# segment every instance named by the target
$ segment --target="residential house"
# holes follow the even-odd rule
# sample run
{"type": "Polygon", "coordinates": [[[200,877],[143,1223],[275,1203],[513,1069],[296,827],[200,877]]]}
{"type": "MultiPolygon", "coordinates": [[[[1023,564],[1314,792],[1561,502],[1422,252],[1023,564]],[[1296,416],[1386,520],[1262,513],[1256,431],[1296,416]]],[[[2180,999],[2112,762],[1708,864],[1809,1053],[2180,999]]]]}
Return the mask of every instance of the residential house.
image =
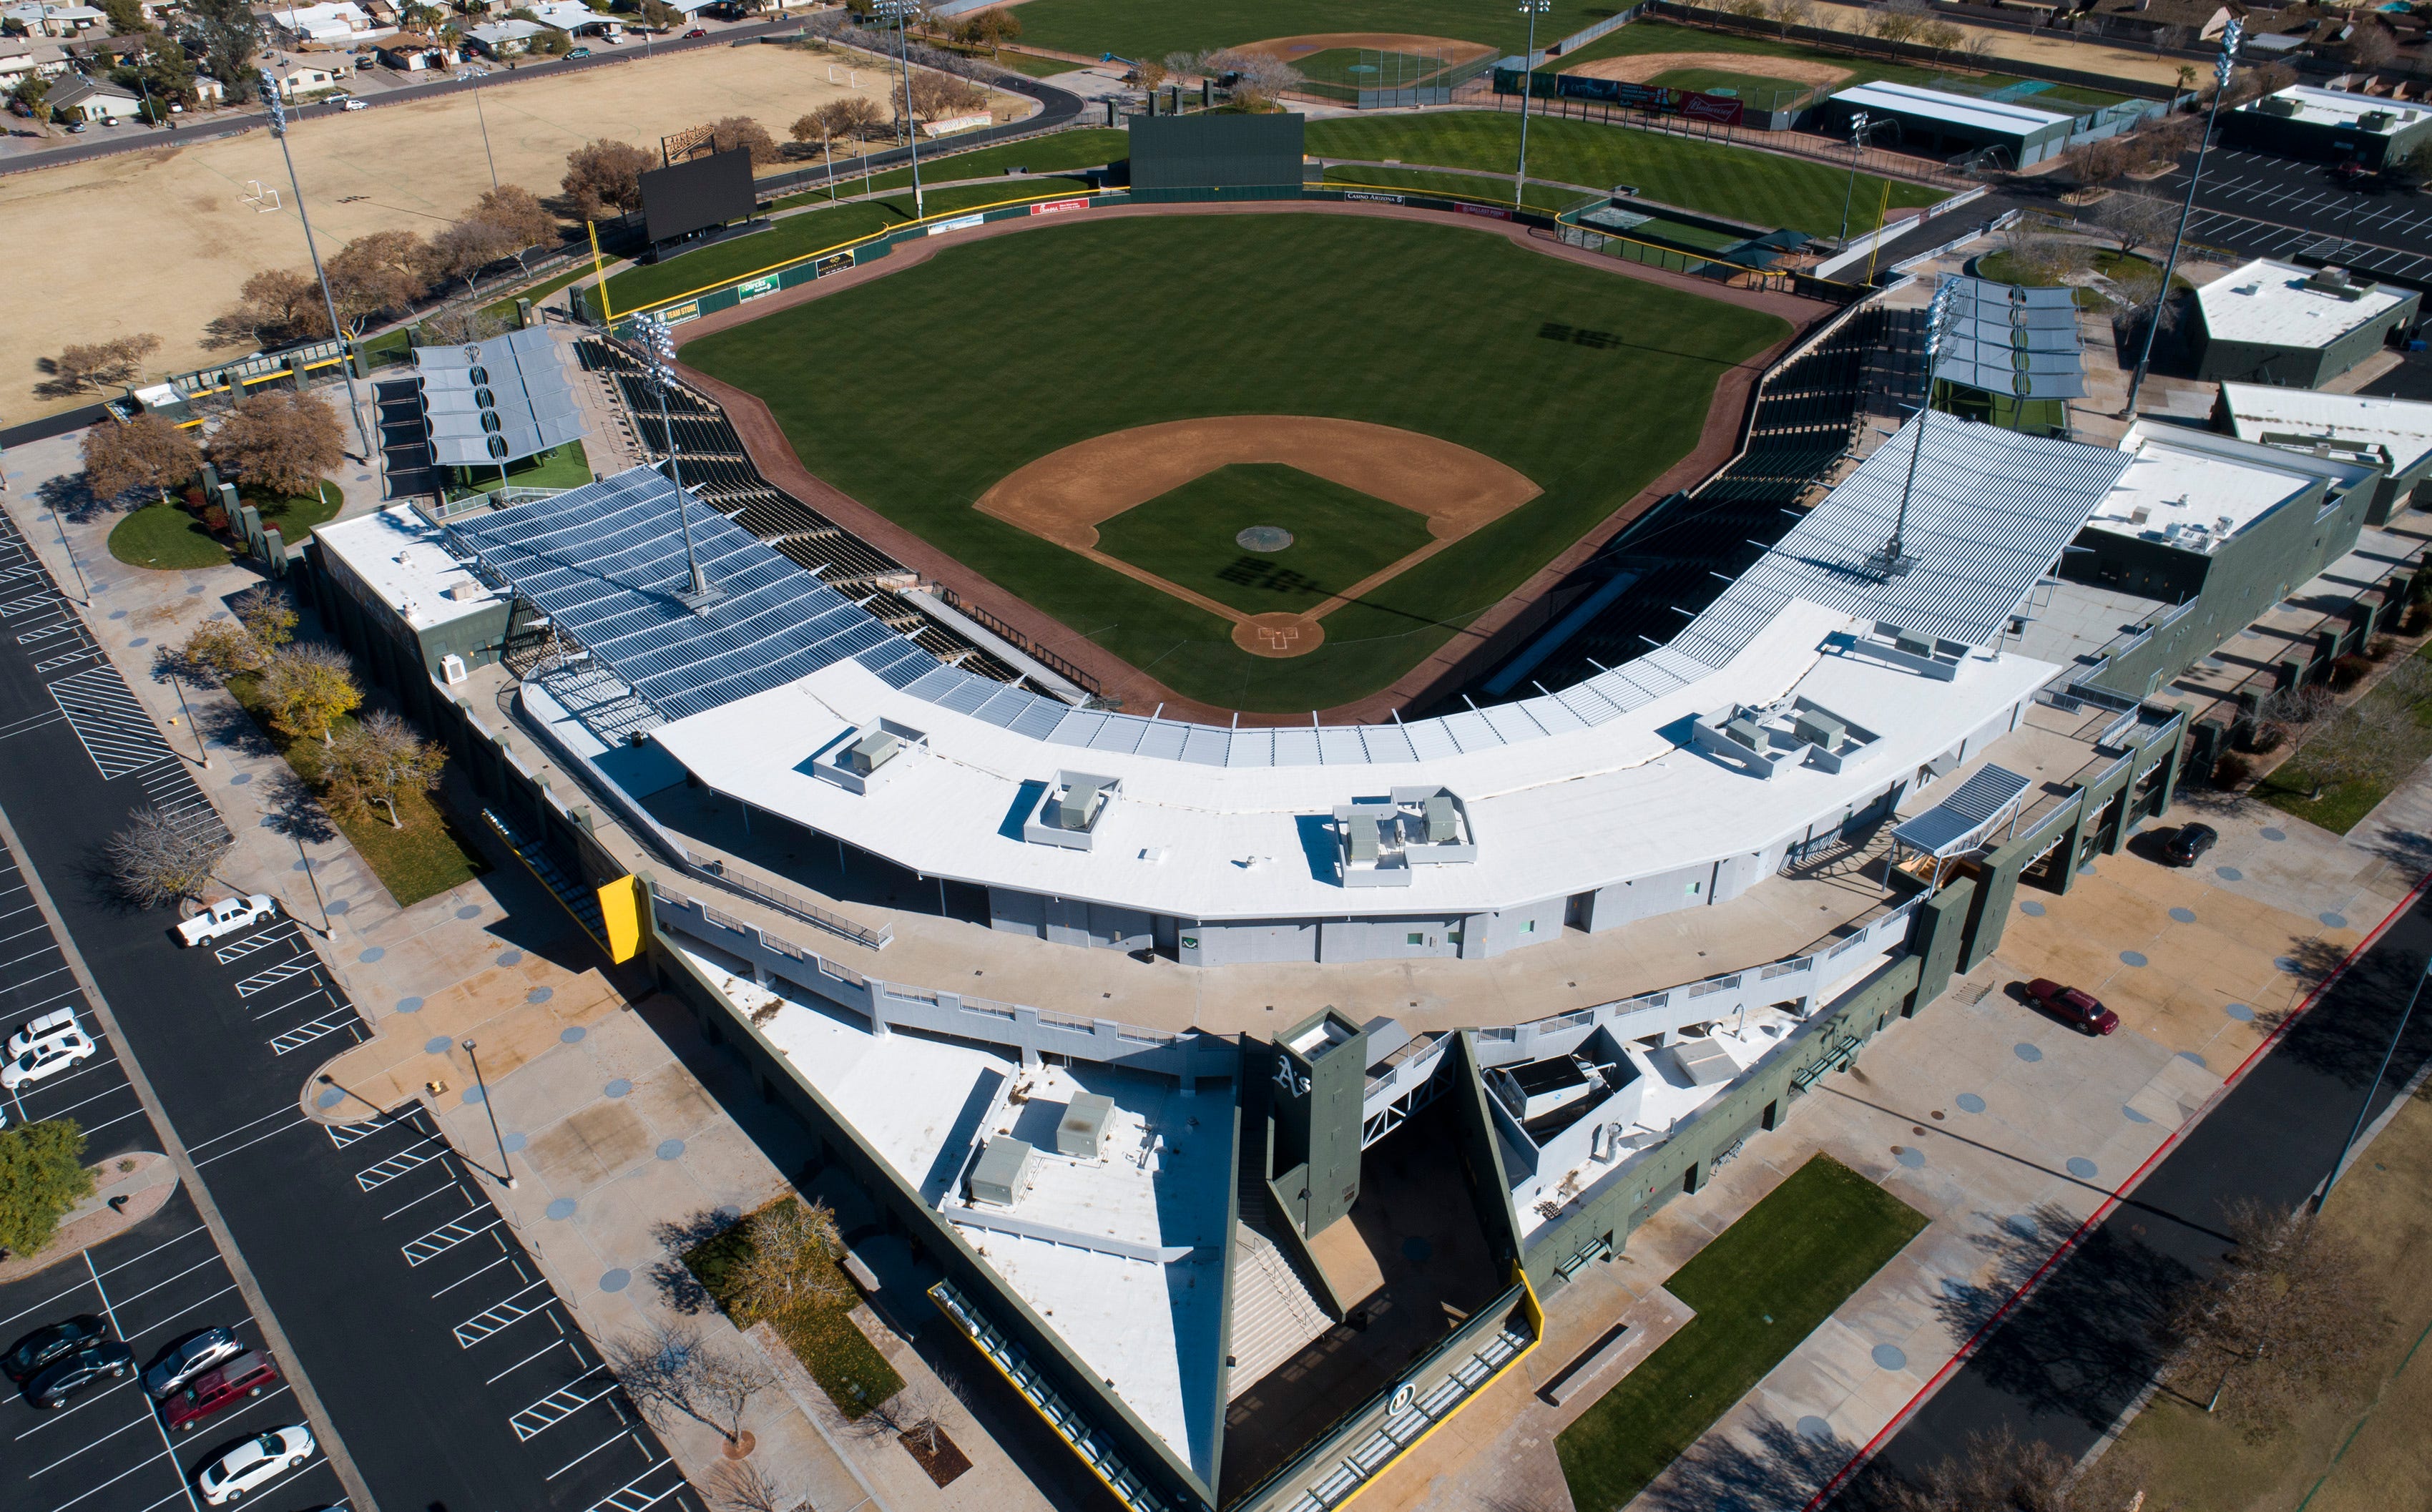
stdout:
{"type": "Polygon", "coordinates": [[[321,46],[345,49],[386,36],[395,28],[383,27],[352,0],[326,0],[319,4],[285,6],[262,15],[271,29],[296,47],[321,46]]]}
{"type": "Polygon", "coordinates": [[[42,103],[58,121],[96,123],[116,120],[140,120],[144,102],[140,92],[104,81],[76,75],[54,87],[42,103]]]}
{"type": "Polygon", "coordinates": [[[338,88],[353,72],[346,57],[322,54],[310,59],[277,55],[258,60],[258,67],[270,73],[276,80],[281,98],[291,100],[338,88]]]}
{"type": "Polygon", "coordinates": [[[415,31],[400,31],[379,43],[377,57],[384,66],[403,73],[444,69],[460,63],[463,55],[455,45],[445,39],[415,31]]]}
{"type": "Polygon", "coordinates": [[[463,33],[467,50],[499,59],[521,55],[529,50],[532,40],[549,28],[534,23],[513,18],[469,27],[463,33]]]}
{"type": "Polygon", "coordinates": [[[618,25],[616,18],[595,11],[578,0],[543,0],[528,7],[542,25],[578,36],[586,35],[612,37],[617,34],[618,25]]]}
{"type": "Polygon", "coordinates": [[[69,71],[66,52],[57,43],[33,38],[0,38],[0,94],[13,91],[29,75],[55,78],[69,71]]]}
{"type": "Polygon", "coordinates": [[[36,0],[0,10],[0,22],[9,32],[27,37],[73,38],[90,33],[108,34],[108,19],[104,11],[91,6],[53,3],[48,0],[36,0]]]}

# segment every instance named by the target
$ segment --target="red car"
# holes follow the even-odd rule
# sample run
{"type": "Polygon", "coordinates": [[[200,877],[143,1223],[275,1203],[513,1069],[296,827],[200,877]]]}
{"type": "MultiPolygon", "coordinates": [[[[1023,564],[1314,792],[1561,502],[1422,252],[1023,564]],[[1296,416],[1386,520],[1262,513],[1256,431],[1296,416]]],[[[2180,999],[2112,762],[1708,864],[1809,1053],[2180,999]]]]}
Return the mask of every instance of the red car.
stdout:
{"type": "Polygon", "coordinates": [[[2336,183],[2353,183],[2368,176],[2368,170],[2360,163],[2351,159],[2337,163],[2330,169],[2329,176],[2336,183]]]}
{"type": "Polygon", "coordinates": [[[705,28],[695,26],[683,35],[687,39],[702,38],[708,35],[705,28]]]}
{"type": "Polygon", "coordinates": [[[2045,1008],[2088,1035],[2107,1035],[2115,1032],[2120,1022],[2118,1015],[2080,989],[2064,986],[2047,979],[2036,979],[2026,985],[2027,995],[2045,1008]]]}
{"type": "Polygon", "coordinates": [[[170,1427],[185,1433],[231,1405],[261,1396],[282,1381],[269,1355],[248,1351],[206,1372],[163,1401],[164,1415],[170,1427]]]}

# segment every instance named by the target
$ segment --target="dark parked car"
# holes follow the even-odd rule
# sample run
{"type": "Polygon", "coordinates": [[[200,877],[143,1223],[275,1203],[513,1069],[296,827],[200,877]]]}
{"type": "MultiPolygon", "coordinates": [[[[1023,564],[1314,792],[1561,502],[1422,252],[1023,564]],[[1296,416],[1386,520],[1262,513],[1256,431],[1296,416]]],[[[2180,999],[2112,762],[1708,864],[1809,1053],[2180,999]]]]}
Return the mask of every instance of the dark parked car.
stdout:
{"type": "Polygon", "coordinates": [[[2118,1016],[2091,996],[2079,989],[2065,986],[2046,979],[2035,979],[2025,989],[2029,997],[2082,1032],[2090,1035],[2107,1035],[2116,1031],[2120,1022],[2118,1016]]]}
{"type": "Polygon", "coordinates": [[[2359,162],[2354,160],[2348,160],[2336,163],[2329,171],[2329,176],[2336,183],[2354,183],[2367,176],[2369,171],[2359,162]]]}
{"type": "Polygon", "coordinates": [[[245,1347],[227,1327],[213,1327],[194,1333],[178,1341],[144,1371],[143,1383],[147,1393],[159,1400],[169,1396],[201,1373],[243,1352],[245,1347]]]}
{"type": "Polygon", "coordinates": [[[169,1397],[164,1403],[164,1416],[170,1427],[185,1433],[230,1406],[260,1396],[279,1384],[281,1377],[269,1356],[249,1351],[240,1352],[215,1368],[204,1371],[186,1387],[169,1397]]]}
{"type": "Polygon", "coordinates": [[[120,1341],[110,1339],[88,1346],[51,1364],[25,1386],[25,1396],[35,1406],[53,1410],[63,1409],[74,1396],[97,1383],[125,1378],[134,1368],[132,1350],[120,1341]]]}
{"type": "Polygon", "coordinates": [[[0,1360],[0,1368],[12,1381],[23,1384],[59,1357],[109,1336],[109,1326],[102,1318],[83,1314],[42,1328],[19,1340],[0,1360]]]}
{"type": "Polygon", "coordinates": [[[2211,827],[2199,823],[2189,823],[2181,827],[2164,848],[2165,858],[2174,866],[2191,866],[2218,842],[2218,832],[2211,827]]]}

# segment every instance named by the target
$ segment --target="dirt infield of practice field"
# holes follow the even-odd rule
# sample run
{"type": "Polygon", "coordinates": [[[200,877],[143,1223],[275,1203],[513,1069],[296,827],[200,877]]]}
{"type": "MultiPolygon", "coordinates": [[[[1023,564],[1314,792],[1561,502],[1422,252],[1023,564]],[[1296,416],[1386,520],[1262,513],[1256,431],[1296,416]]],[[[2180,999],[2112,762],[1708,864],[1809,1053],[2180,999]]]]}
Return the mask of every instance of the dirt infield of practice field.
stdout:
{"type": "MultiPolygon", "coordinates": [[[[1534,236],[1523,226],[1382,204],[1322,202],[1115,205],[1091,211],[1093,217],[1300,214],[1365,216],[1414,222],[1498,237],[1544,256],[1781,316],[1794,328],[1789,338],[1723,371],[1692,449],[1495,604],[1474,616],[1435,650],[1383,690],[1319,711],[1335,721],[1383,721],[1399,710],[1445,695],[1461,680],[1473,656],[1492,655],[1540,629],[1577,597],[1554,596],[1614,532],[1666,495],[1702,479],[1731,457],[1755,380],[1804,330],[1832,312],[1827,307],[1788,294],[1738,289],[1613,259],[1534,236]]],[[[804,466],[766,400],[679,361],[683,377],[723,406],[761,475],[921,576],[946,585],[1026,638],[1082,667],[1127,709],[1160,707],[1172,717],[1257,727],[1298,722],[1308,716],[1238,711],[1182,695],[886,515],[819,478],[804,466]]],[[[959,244],[1052,227],[1058,218],[1024,217],[932,236],[875,261],[676,327],[680,344],[909,270],[959,244]]]]}
{"type": "Polygon", "coordinates": [[[983,495],[973,507],[1233,622],[1234,644],[1258,656],[1302,656],[1323,644],[1323,616],[1535,497],[1542,490],[1522,473],[1474,450],[1429,435],[1366,422],[1304,415],[1246,415],[1186,419],[1110,433],[1067,446],[1019,468],[983,495]],[[1099,550],[1098,525],[1223,466],[1257,462],[1284,464],[1424,515],[1432,542],[1297,613],[1245,613],[1099,550]]]}
{"type": "MultiPolygon", "coordinates": [[[[92,401],[92,395],[48,398],[36,395],[37,361],[66,346],[146,331],[163,339],[142,382],[242,353],[205,347],[202,326],[233,305],[245,278],[264,268],[306,266],[305,247],[278,143],[265,129],[182,145],[175,134],[153,134],[160,147],[0,177],[0,224],[40,234],[41,255],[24,236],[15,239],[27,273],[46,269],[0,323],[0,412],[10,424],[92,401]],[[279,210],[266,213],[246,202],[257,185],[276,192],[279,210]]],[[[554,197],[570,150],[603,136],[655,149],[660,136],[732,114],[752,115],[781,140],[793,119],[854,89],[827,83],[828,59],[791,47],[762,45],[678,51],[549,78],[501,78],[478,92],[498,180],[554,197]]],[[[352,238],[389,228],[437,233],[492,186],[475,92],[460,92],[301,121],[290,136],[315,237],[325,258],[352,238]]],[[[863,67],[860,92],[885,104],[889,76],[863,67]]],[[[1032,109],[1028,100],[1002,93],[992,102],[1005,119],[1032,109]]]]}
{"type": "Polygon", "coordinates": [[[1410,34],[1347,32],[1300,35],[1258,41],[1241,45],[1240,50],[1273,57],[1288,63],[1322,52],[1344,49],[1365,49],[1440,58],[1448,65],[1458,65],[1496,51],[1489,45],[1445,38],[1410,34]]]}
{"type": "Polygon", "coordinates": [[[1686,52],[1621,56],[1597,59],[1560,71],[1579,76],[1641,84],[1676,70],[1705,69],[1827,87],[1836,86],[1851,77],[1856,71],[1814,60],[1756,54],[1710,52],[1686,52]]]}

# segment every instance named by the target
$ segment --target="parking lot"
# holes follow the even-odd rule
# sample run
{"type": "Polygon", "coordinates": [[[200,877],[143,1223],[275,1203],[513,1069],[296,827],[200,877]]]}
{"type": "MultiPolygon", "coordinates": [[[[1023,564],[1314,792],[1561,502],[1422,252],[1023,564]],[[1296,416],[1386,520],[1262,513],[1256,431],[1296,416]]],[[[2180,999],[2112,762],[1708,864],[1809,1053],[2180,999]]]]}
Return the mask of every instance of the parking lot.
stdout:
{"type": "MultiPolygon", "coordinates": [[[[2191,240],[2251,257],[2342,264],[2362,274],[2424,287],[2432,282],[2432,193],[2387,190],[2369,179],[2344,185],[2330,176],[2330,164],[2280,159],[2218,147],[2208,154],[2187,234],[2191,240]]],[[[2177,171],[2153,181],[2141,192],[2183,200],[2194,158],[2190,155],[2177,171]]]]}
{"type": "Polygon", "coordinates": [[[93,1015],[38,907],[12,853],[0,847],[0,1035],[12,1034],[31,1019],[68,1008],[96,1046],[96,1053],[69,1069],[7,1092],[5,1112],[10,1123],[64,1117],[74,1117],[86,1132],[89,1162],[157,1145],[133,1087],[117,1060],[114,1045],[93,1015]]]}
{"type": "MultiPolygon", "coordinates": [[[[189,1436],[175,1435],[133,1376],[82,1395],[62,1410],[44,1412],[11,1391],[0,1411],[0,1504],[22,1512],[141,1512],[181,1504],[201,1506],[192,1482],[198,1470],[249,1436],[304,1419],[293,1391],[282,1384],[213,1417],[189,1436]]],[[[181,1191],[152,1217],[119,1237],[0,1289],[0,1342],[11,1343],[39,1327],[81,1314],[101,1317],[133,1348],[138,1368],[150,1364],[168,1344],[207,1326],[227,1326],[251,1350],[267,1343],[192,1203],[181,1191]]],[[[295,1507],[345,1506],[345,1492],[325,1456],[318,1455],[253,1496],[295,1507]]]]}

